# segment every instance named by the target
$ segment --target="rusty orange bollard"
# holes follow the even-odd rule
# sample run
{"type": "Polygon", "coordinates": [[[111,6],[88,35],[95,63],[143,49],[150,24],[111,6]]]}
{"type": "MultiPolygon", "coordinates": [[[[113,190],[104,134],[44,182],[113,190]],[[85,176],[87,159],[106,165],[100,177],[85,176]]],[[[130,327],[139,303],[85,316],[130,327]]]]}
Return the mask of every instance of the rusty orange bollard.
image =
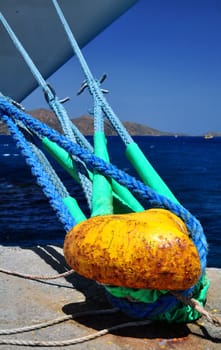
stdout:
{"type": "Polygon", "coordinates": [[[139,289],[172,290],[184,290],[194,285],[198,280],[201,273],[200,262],[197,250],[189,236],[185,225],[181,219],[169,211],[164,209],[151,209],[143,212],[118,215],[110,215],[94,217],[78,224],[67,234],[64,244],[64,253],[67,263],[79,274],[103,284],[139,289]]]}

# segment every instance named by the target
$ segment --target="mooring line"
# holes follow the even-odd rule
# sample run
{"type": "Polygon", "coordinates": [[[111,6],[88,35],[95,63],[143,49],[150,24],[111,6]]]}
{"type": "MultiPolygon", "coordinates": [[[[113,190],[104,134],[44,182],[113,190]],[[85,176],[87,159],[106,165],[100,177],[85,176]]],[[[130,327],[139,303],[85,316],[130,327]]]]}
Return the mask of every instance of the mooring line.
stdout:
{"type": "Polygon", "coordinates": [[[8,335],[20,333],[27,332],[39,329],[44,328],[60,323],[73,319],[86,316],[95,315],[110,314],[115,313],[119,311],[119,309],[115,308],[111,308],[113,309],[105,309],[95,310],[85,311],[73,314],[67,315],[62,316],[45,322],[42,322],[32,325],[21,327],[10,329],[1,329],[0,331],[0,335],[8,335]]]}
{"type": "MultiPolygon", "coordinates": [[[[128,322],[116,325],[102,330],[86,336],[75,338],[59,341],[60,340],[54,341],[29,340],[9,339],[4,339],[0,337],[0,345],[15,345],[19,346],[46,347],[52,347],[67,346],[81,343],[86,342],[105,335],[113,331],[129,327],[135,327],[147,325],[152,323],[155,321],[146,319],[146,320],[128,322]]],[[[35,330],[40,329],[47,327],[73,319],[79,317],[93,315],[110,314],[115,313],[120,310],[116,308],[110,309],[92,310],[74,314],[69,315],[65,315],[45,322],[41,322],[37,324],[18,328],[10,329],[0,329],[0,335],[8,335],[21,333],[35,330]]],[[[190,306],[203,316],[211,323],[216,326],[221,326],[221,320],[217,317],[208,312],[199,302],[192,298],[185,297],[177,292],[172,292],[170,293],[183,303],[190,306]]],[[[51,279],[64,277],[69,275],[73,273],[73,270],[69,270],[62,274],[51,276],[44,276],[28,275],[3,269],[1,267],[0,272],[1,272],[20,277],[32,279],[51,279]]]]}
{"type": "Polygon", "coordinates": [[[221,325],[221,319],[218,317],[212,314],[203,307],[196,299],[192,298],[188,298],[184,296],[177,292],[171,292],[172,296],[173,295],[184,304],[190,306],[200,314],[206,318],[208,322],[209,322],[216,326],[220,327],[221,325]]]}
{"type": "Polygon", "coordinates": [[[82,343],[105,335],[109,333],[123,328],[134,327],[143,326],[152,323],[152,321],[150,320],[145,320],[141,321],[136,321],[128,322],[113,326],[94,333],[89,335],[77,338],[60,341],[42,341],[34,340],[36,341],[31,340],[31,341],[12,339],[1,339],[0,337],[0,345],[12,345],[33,346],[50,347],[67,346],[82,343]]]}
{"type": "Polygon", "coordinates": [[[30,279],[43,280],[49,280],[56,279],[69,276],[74,273],[74,270],[72,269],[60,274],[59,274],[48,276],[37,275],[25,274],[18,272],[5,269],[1,268],[0,267],[0,272],[3,273],[16,276],[18,277],[30,279]]]}
{"type": "MultiPolygon", "coordinates": [[[[190,306],[200,314],[205,317],[208,321],[209,322],[216,326],[221,326],[221,319],[207,311],[198,301],[193,298],[189,298],[185,297],[179,293],[177,292],[173,292],[171,291],[170,293],[183,303],[190,306]]],[[[0,272],[3,273],[23,278],[41,280],[49,280],[56,279],[69,276],[74,273],[73,269],[67,271],[63,273],[49,276],[33,275],[29,274],[25,274],[1,268],[0,267],[0,272]]],[[[0,335],[3,334],[10,334],[8,333],[2,333],[0,329],[0,335]]],[[[55,321],[55,323],[63,322],[58,320],[59,321],[55,321]]],[[[51,322],[53,321],[48,321],[51,322]]],[[[52,324],[54,323],[49,323],[52,324]]]]}

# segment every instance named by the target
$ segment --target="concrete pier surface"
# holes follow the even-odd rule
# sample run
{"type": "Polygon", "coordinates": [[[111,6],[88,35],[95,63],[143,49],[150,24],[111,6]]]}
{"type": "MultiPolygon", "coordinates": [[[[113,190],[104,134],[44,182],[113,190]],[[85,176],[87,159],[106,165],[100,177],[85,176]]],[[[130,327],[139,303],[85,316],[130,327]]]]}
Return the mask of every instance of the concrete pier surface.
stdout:
{"type": "MultiPolygon", "coordinates": [[[[125,322],[133,321],[118,311],[112,314],[94,314],[95,310],[110,308],[102,288],[94,282],[83,278],[75,273],[65,278],[47,281],[40,281],[30,280],[6,274],[0,273],[1,280],[0,287],[0,302],[1,306],[0,321],[0,329],[8,329],[26,326],[54,319],[61,316],[78,313],[91,310],[91,315],[78,317],[74,315],[71,320],[48,327],[23,333],[0,336],[0,350],[25,349],[33,349],[32,346],[1,344],[1,339],[6,339],[50,341],[58,341],[82,337],[125,322]]],[[[68,346],[59,346],[58,349],[111,350],[145,349],[152,350],[172,349],[177,350],[188,349],[201,350],[216,350],[221,349],[221,328],[210,324],[202,317],[194,324],[175,324],[171,325],[159,322],[137,327],[129,327],[112,331],[107,334],[85,342],[68,346]]],[[[62,248],[54,246],[34,247],[28,248],[0,246],[0,268],[6,269],[33,275],[52,275],[64,272],[67,267],[63,257],[62,248]]],[[[221,317],[221,269],[207,268],[207,274],[211,282],[206,306],[207,310],[221,317]]],[[[38,346],[37,349],[46,349],[46,347],[38,346]]]]}

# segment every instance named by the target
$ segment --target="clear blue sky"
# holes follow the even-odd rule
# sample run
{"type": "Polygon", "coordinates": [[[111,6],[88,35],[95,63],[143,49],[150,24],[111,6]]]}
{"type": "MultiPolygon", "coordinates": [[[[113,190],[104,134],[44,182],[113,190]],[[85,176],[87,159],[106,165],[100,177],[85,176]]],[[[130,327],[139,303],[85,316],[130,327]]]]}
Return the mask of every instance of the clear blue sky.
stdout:
{"type": "MultiPolygon", "coordinates": [[[[163,131],[182,132],[197,135],[211,131],[221,131],[221,0],[140,0],[133,7],[98,36],[82,50],[95,77],[99,78],[104,72],[108,74],[108,78],[102,86],[111,92],[106,96],[116,113],[122,121],[131,121],[144,124],[163,131]]],[[[65,104],[70,116],[74,118],[87,113],[91,106],[91,100],[87,91],[77,98],[76,93],[80,86],[83,79],[82,73],[76,58],[74,57],[58,71],[47,80],[54,86],[59,97],[71,96],[71,101],[65,104]]],[[[22,102],[28,110],[45,106],[44,98],[38,89],[22,102]]]]}

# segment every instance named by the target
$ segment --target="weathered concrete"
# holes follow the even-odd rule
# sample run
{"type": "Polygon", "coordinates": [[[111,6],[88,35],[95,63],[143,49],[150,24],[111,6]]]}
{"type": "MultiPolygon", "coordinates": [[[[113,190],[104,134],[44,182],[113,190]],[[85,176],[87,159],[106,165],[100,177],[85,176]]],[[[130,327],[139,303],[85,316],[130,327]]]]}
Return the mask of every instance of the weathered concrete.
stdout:
{"type": "MultiPolygon", "coordinates": [[[[67,314],[110,307],[107,302],[102,288],[76,274],[72,275],[65,279],[43,282],[25,279],[1,273],[0,296],[1,311],[0,318],[0,329],[20,327],[55,318],[67,314]]],[[[94,350],[108,349],[112,350],[145,349],[151,350],[170,349],[180,350],[184,349],[205,350],[216,350],[221,349],[221,328],[210,325],[207,321],[201,319],[195,324],[169,325],[162,322],[140,327],[126,328],[90,341],[68,347],[58,347],[67,349],[71,348],[94,350]]],[[[26,273],[45,275],[63,272],[65,264],[62,253],[62,249],[53,246],[25,248],[15,247],[0,247],[0,267],[26,273]]],[[[99,330],[131,320],[120,313],[106,315],[93,315],[79,318],[46,328],[16,335],[1,336],[0,338],[40,340],[59,340],[75,338],[93,333],[99,330]]],[[[208,295],[207,309],[221,316],[221,295],[220,291],[221,279],[221,269],[209,268],[207,273],[211,281],[211,285],[208,295]]],[[[22,349],[20,348],[31,349],[30,347],[6,345],[0,345],[0,350],[22,349]]]]}

